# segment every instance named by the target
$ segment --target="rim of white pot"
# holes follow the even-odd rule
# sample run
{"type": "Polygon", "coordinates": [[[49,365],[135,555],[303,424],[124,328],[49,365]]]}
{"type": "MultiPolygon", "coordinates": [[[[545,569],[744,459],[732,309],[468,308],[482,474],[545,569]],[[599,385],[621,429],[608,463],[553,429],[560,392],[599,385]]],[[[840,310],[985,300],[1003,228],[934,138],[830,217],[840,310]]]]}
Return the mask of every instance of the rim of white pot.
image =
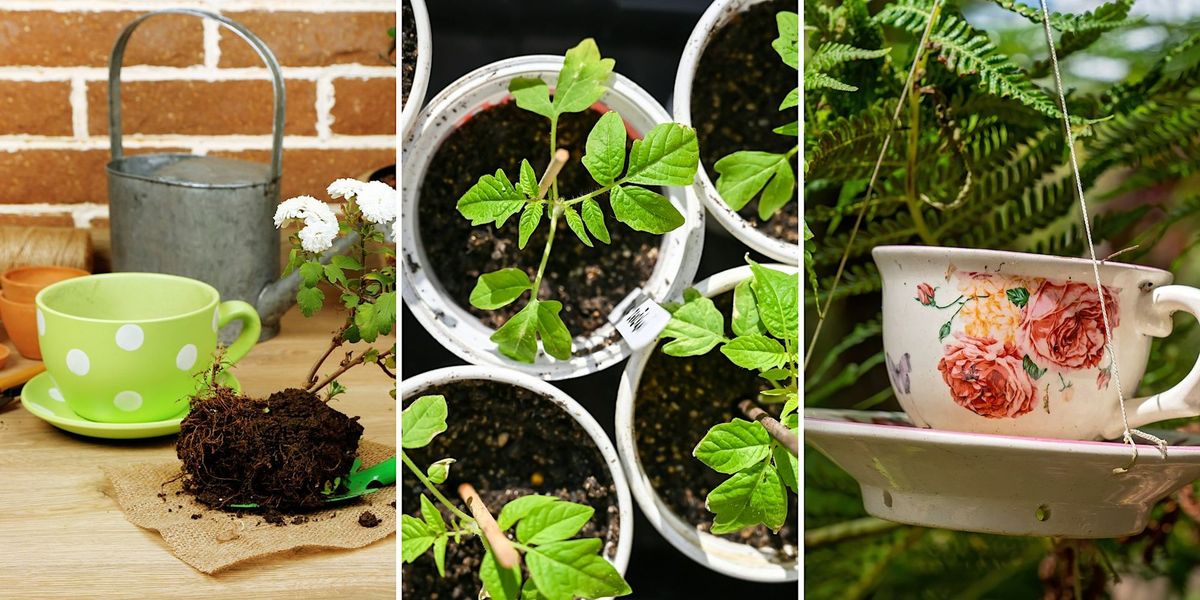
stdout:
{"type": "MultiPolygon", "coordinates": [[[[779,562],[770,553],[746,544],[734,542],[702,531],[676,514],[662,500],[652,485],[639,457],[634,432],[634,418],[636,394],[644,368],[656,346],[651,346],[633,353],[621,377],[615,411],[615,423],[617,447],[634,497],[643,513],[659,533],[678,550],[696,562],[714,571],[739,579],[761,582],[789,582],[798,580],[797,561],[779,562]]],[[[692,286],[707,298],[730,291],[741,281],[751,276],[751,270],[746,265],[718,273],[692,286]]],[[[791,265],[770,264],[764,266],[794,274],[798,270],[791,265]]]]}
{"type": "Polygon", "coordinates": [[[407,99],[402,109],[401,114],[399,135],[403,139],[415,121],[425,98],[431,69],[432,37],[426,4],[424,0],[409,0],[413,11],[417,34],[417,59],[412,84],[407,99]]]}
{"type": "MultiPolygon", "coordinates": [[[[753,5],[768,0],[715,0],[705,12],[693,30],[686,44],[677,70],[673,93],[673,116],[675,121],[692,127],[691,110],[691,96],[694,77],[704,51],[713,35],[734,15],[753,5]]],[[[799,244],[772,237],[754,227],[727,204],[718,193],[702,161],[697,172],[696,192],[710,214],[714,216],[720,225],[736,238],[757,252],[788,265],[798,265],[800,253],[799,244]]]]}
{"type": "Polygon", "coordinates": [[[616,450],[602,428],[589,412],[570,396],[556,387],[540,379],[507,369],[490,366],[458,366],[438,369],[405,379],[400,384],[400,399],[408,398],[432,387],[463,381],[489,381],[521,387],[550,399],[579,423],[590,437],[604,459],[617,492],[618,518],[618,536],[616,554],[611,558],[605,556],[623,576],[627,568],[632,548],[634,518],[630,490],[616,450]]]}
{"type": "MultiPolygon", "coordinates": [[[[506,59],[470,72],[440,92],[422,111],[409,137],[403,164],[401,219],[403,296],[417,320],[446,348],[469,363],[504,366],[548,380],[575,378],[603,370],[626,358],[632,351],[610,322],[588,335],[576,335],[573,340],[576,354],[564,362],[553,358],[539,348],[534,364],[518,362],[500,354],[495,343],[489,339],[494,331],[448,296],[432,270],[422,242],[418,220],[419,189],[431,160],[444,139],[472,114],[510,98],[506,86],[516,76],[540,76],[552,85],[563,62],[562,56],[534,55],[506,59]]],[[[679,187],[666,188],[666,196],[685,217],[684,226],[661,236],[658,259],[649,278],[638,288],[648,297],[659,302],[678,296],[694,277],[702,250],[704,230],[704,208],[697,198],[679,187]]],[[[657,124],[670,121],[669,113],[648,93],[624,76],[615,73],[601,102],[618,113],[637,132],[644,133],[657,124]]]]}

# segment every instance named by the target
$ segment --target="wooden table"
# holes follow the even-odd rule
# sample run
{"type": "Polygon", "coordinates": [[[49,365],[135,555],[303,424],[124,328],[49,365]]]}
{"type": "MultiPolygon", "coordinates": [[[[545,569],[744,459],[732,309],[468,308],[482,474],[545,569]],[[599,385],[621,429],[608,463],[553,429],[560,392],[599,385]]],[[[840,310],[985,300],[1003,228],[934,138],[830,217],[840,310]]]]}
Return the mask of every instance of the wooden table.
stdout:
{"type": "MultiPolygon", "coordinates": [[[[128,522],[114,500],[99,491],[105,482],[100,466],[174,459],[174,437],[124,442],[91,439],[59,431],[14,403],[0,410],[0,598],[299,598],[396,598],[396,539],[394,535],[364,548],[345,551],[302,550],[239,565],[214,576],[202,574],[172,556],[156,532],[142,529],[128,522]]],[[[324,351],[340,316],[331,310],[306,320],[294,309],[283,320],[281,335],[257,347],[233,369],[248,395],[258,396],[301,383],[313,361],[324,351]]],[[[388,394],[394,383],[374,367],[357,367],[340,379],[350,390],[333,402],[340,411],[360,416],[367,439],[395,445],[396,431],[395,403],[388,394]]]]}

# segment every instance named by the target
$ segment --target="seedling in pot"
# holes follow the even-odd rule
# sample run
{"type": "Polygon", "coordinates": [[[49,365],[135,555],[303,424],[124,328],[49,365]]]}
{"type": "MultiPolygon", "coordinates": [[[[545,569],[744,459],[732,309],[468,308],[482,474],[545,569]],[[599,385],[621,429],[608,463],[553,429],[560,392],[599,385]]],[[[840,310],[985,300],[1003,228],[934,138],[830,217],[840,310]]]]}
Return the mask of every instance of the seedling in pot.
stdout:
{"type": "Polygon", "coordinates": [[[584,245],[593,246],[593,238],[607,245],[610,241],[605,212],[598,199],[607,193],[612,216],[633,229],[660,235],[680,227],[685,219],[666,197],[643,186],[687,186],[693,182],[699,158],[695,130],[677,123],[663,123],[652,128],[643,139],[635,140],[626,157],[627,130],[621,116],[613,110],[601,117],[588,136],[582,163],[600,188],[575,198],[560,197],[556,177],[570,156],[557,147],[556,133],[559,116],[589,110],[605,93],[615,62],[602,57],[594,41],[588,38],[566,53],[553,98],[546,83],[541,78],[517,77],[508,85],[518,107],[548,118],[551,155],[540,179],[530,160],[523,160],[515,185],[502,170],[484,176],[457,201],[458,211],[474,225],[494,224],[499,228],[518,212],[518,246],[522,249],[542,222],[547,220],[549,229],[540,264],[532,280],[525,270],[508,267],[480,276],[469,300],[473,306],[488,311],[509,305],[530,291],[528,303],[490,336],[502,354],[520,362],[534,363],[540,338],[544,352],[562,361],[572,357],[573,337],[560,316],[561,302],[541,298],[541,285],[560,219],[565,219],[568,228],[584,245]]]}
{"type": "Polygon", "coordinates": [[[798,354],[799,276],[770,269],[748,260],[753,275],[735,286],[731,324],[735,337],[725,336],[725,319],[712,301],[692,289],[686,291],[684,304],[669,307],[673,315],[661,337],[671,340],[661,348],[665,354],[680,357],[703,355],[717,347],[735,365],[756,372],[763,383],[757,398],[730,399],[748,417],[713,426],[693,450],[693,455],[707,466],[731,477],[709,493],[705,504],[715,516],[711,533],[724,534],[761,524],[777,532],[787,518],[787,489],[798,494],[798,354]],[[776,407],[777,416],[759,406],[776,407]]]}
{"type": "Polygon", "coordinates": [[[447,428],[448,407],[444,395],[427,395],[418,398],[402,412],[400,460],[430,493],[438,504],[423,493],[420,498],[420,519],[410,515],[401,516],[401,543],[403,560],[411,564],[431,549],[439,574],[444,577],[447,546],[452,540],[455,544],[468,543],[476,537],[486,550],[478,573],[484,587],[480,592],[495,600],[557,600],[590,599],[631,594],[632,590],[613,566],[601,556],[602,539],[596,538],[571,539],[593,518],[594,508],[543,495],[527,495],[508,502],[494,518],[470,483],[458,485],[458,492],[471,515],[460,509],[437,488],[447,480],[454,458],[442,458],[422,470],[403,450],[424,447],[447,428]],[[450,515],[448,522],[439,508],[439,503],[450,515]],[[523,554],[526,568],[520,567],[523,554]],[[505,532],[511,532],[515,540],[509,538],[505,532]]]}
{"type": "MultiPolygon", "coordinates": [[[[773,129],[774,133],[797,139],[797,144],[785,153],[746,150],[735,152],[717,161],[714,166],[718,173],[717,191],[729,206],[735,210],[740,210],[759,195],[758,217],[765,222],[790,201],[795,199],[796,177],[791,163],[799,148],[798,120],[773,129]]],[[[772,45],[785,64],[794,69],[798,69],[799,59],[798,14],[784,10],[776,15],[778,34],[772,45]]],[[[782,101],[778,110],[794,110],[798,105],[799,89],[795,88],[782,101]]],[[[821,85],[825,79],[814,78],[806,71],[805,86],[821,85]]]]}

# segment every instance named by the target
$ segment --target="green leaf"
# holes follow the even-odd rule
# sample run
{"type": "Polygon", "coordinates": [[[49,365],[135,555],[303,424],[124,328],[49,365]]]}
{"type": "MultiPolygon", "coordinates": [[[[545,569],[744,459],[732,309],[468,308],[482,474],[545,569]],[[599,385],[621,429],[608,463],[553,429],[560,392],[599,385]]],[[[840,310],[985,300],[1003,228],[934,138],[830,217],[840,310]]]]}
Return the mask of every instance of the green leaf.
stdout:
{"type": "Polygon", "coordinates": [[[550,99],[547,85],[542,79],[535,77],[516,77],[510,83],[508,89],[515,99],[517,106],[527,111],[550,118],[555,118],[557,113],[550,99]]]}
{"type": "Polygon", "coordinates": [[[799,69],[799,51],[798,47],[799,33],[799,19],[797,13],[789,11],[782,11],[776,14],[778,37],[772,41],[772,46],[780,56],[784,63],[795,69],[799,69]]]}
{"type": "Polygon", "coordinates": [[[333,283],[338,283],[345,287],[349,287],[349,283],[342,269],[338,267],[334,264],[330,263],[325,265],[323,270],[326,279],[333,283]]]}
{"type": "Polygon", "coordinates": [[[302,263],[299,268],[299,273],[305,287],[313,287],[317,285],[323,276],[323,266],[319,261],[313,260],[302,263]]]}
{"type": "Polygon", "coordinates": [[[660,336],[664,338],[675,338],[661,348],[667,355],[679,357],[701,355],[708,352],[718,344],[724,341],[724,318],[711,299],[700,296],[691,299],[674,311],[671,319],[660,336]]]}
{"type": "Polygon", "coordinates": [[[507,305],[513,302],[532,287],[532,283],[524,270],[516,268],[506,268],[481,275],[470,295],[469,300],[472,305],[478,308],[486,310],[493,310],[507,305]]]}
{"type": "Polygon", "coordinates": [[[380,335],[386,335],[390,333],[392,328],[395,324],[397,303],[396,292],[392,291],[381,294],[374,302],[375,307],[373,317],[374,326],[380,335]]]}
{"type": "Polygon", "coordinates": [[[699,159],[698,144],[695,131],[689,127],[672,122],[657,125],[642,139],[633,142],[629,155],[629,164],[625,180],[631,183],[655,185],[665,185],[684,186],[693,184],[699,159]]]}
{"type": "Polygon", "coordinates": [[[706,504],[715,517],[711,530],[715,536],[730,533],[761,523],[777,532],[786,518],[787,509],[785,488],[777,471],[765,462],[761,462],[735,474],[710,492],[706,499],[706,504]]]}
{"type": "Polygon", "coordinates": [[[581,530],[594,514],[594,509],[589,506],[563,501],[558,501],[533,508],[526,517],[520,520],[516,529],[517,539],[524,544],[533,544],[540,545],[569,539],[581,530]]]}
{"type": "Polygon", "coordinates": [[[435,485],[443,483],[448,478],[450,467],[456,461],[452,458],[445,458],[437,461],[430,465],[427,470],[427,478],[435,485]]]}
{"type": "Polygon", "coordinates": [[[942,325],[939,331],[939,342],[944,340],[948,336],[951,334],[951,323],[952,322],[948,321],[942,325]]]}
{"type": "Polygon", "coordinates": [[[789,92],[779,107],[780,112],[781,111],[798,106],[799,102],[798,98],[800,89],[796,88],[789,92]]]}
{"type": "Polygon", "coordinates": [[[358,330],[360,336],[363,341],[372,342],[378,337],[379,331],[375,317],[375,304],[369,303],[364,303],[356,307],[354,311],[354,323],[358,330]]]}
{"type": "Polygon", "coordinates": [[[562,210],[569,228],[587,247],[592,247],[593,245],[588,235],[584,224],[578,212],[571,206],[565,206],[562,210]]]}
{"type": "Polygon", "coordinates": [[[457,204],[457,210],[475,226],[494,222],[499,228],[511,216],[521,210],[525,204],[525,196],[514,187],[503,171],[498,169],[494,175],[485,175],[460,198],[457,204]]]}
{"type": "Polygon", "coordinates": [[[446,533],[447,527],[439,510],[427,496],[421,493],[420,500],[421,508],[420,510],[422,517],[430,532],[436,536],[441,536],[446,533]]]}
{"type": "Polygon", "coordinates": [[[297,303],[305,317],[310,317],[321,309],[324,299],[324,294],[318,287],[303,287],[297,293],[297,303]]]}
{"type": "Polygon", "coordinates": [[[518,600],[520,592],[522,576],[520,566],[506,569],[499,565],[489,547],[481,563],[479,574],[485,590],[492,600],[518,600]]]}
{"type": "Polygon", "coordinates": [[[764,460],[770,455],[771,439],[766,430],[759,424],[741,419],[734,419],[729,422],[716,425],[709,430],[693,451],[693,455],[707,466],[720,473],[731,474],[745,469],[764,460]]]}
{"type": "Polygon", "coordinates": [[[1019,308],[1024,308],[1029,299],[1030,295],[1027,289],[1023,287],[1008,289],[1005,294],[1009,300],[1019,308]]]}
{"type": "Polygon", "coordinates": [[[544,211],[544,204],[541,202],[531,202],[526,205],[520,217],[519,224],[519,248],[524,249],[530,237],[542,220],[544,211]]]}
{"type": "Polygon", "coordinates": [[[789,123],[772,129],[772,132],[778,134],[790,137],[797,137],[799,133],[798,125],[798,121],[793,121],[789,123]]]}
{"type": "Polygon", "coordinates": [[[402,411],[401,436],[401,447],[407,449],[424,447],[437,435],[447,429],[446,419],[448,412],[447,404],[444,395],[428,395],[420,397],[402,411]]]}
{"type": "Polygon", "coordinates": [[[545,596],[540,593],[536,586],[536,582],[529,578],[525,583],[522,589],[520,599],[523,600],[547,600],[545,596]]]}
{"type": "Polygon", "coordinates": [[[586,110],[599,101],[606,90],[605,85],[611,76],[615,63],[613,59],[602,58],[594,39],[586,38],[575,47],[567,51],[556,83],[553,101],[553,108],[557,114],[579,112],[586,110]]]}
{"type": "Polygon", "coordinates": [[[528,304],[493,333],[490,340],[497,344],[500,353],[512,359],[530,364],[534,363],[537,352],[538,301],[532,298],[528,304]]]}
{"type": "Polygon", "coordinates": [[[334,255],[331,260],[331,263],[344,270],[362,270],[362,264],[356,259],[346,255],[334,255]]]}
{"type": "Polygon", "coordinates": [[[562,307],[561,302],[550,300],[538,302],[537,311],[537,329],[541,339],[543,347],[546,353],[559,360],[569,360],[572,352],[572,337],[564,322],[559,315],[562,307]]]}
{"type": "MultiPolygon", "coordinates": [[[[740,210],[754,198],[780,171],[781,166],[787,168],[787,174],[791,173],[788,155],[757,151],[739,151],[718,160],[714,167],[718,173],[717,190],[725,202],[735,210],[740,210]]],[[[790,185],[786,192],[790,197],[791,191],[790,185]]],[[[791,185],[795,185],[793,176],[791,185]]]]}
{"type": "Polygon", "coordinates": [[[532,494],[517,498],[505,504],[496,520],[499,527],[502,531],[506,531],[537,508],[559,501],[557,497],[532,494]]]}
{"type": "Polygon", "coordinates": [[[1032,379],[1037,380],[1041,378],[1045,374],[1047,369],[1041,368],[1034,362],[1030,356],[1025,355],[1022,362],[1022,365],[1025,371],[1029,374],[1032,379]]]}
{"type": "Polygon", "coordinates": [[[732,320],[731,325],[735,334],[740,336],[766,333],[766,328],[762,321],[757,308],[757,300],[754,295],[751,285],[753,279],[747,278],[735,285],[732,312],[732,320]]]}
{"type": "Polygon", "coordinates": [[[595,598],[626,595],[633,592],[614,567],[598,554],[603,542],[598,538],[583,539],[560,541],[532,548],[527,553],[526,558],[531,578],[536,581],[539,592],[550,600],[572,600],[576,598],[595,598]]]}
{"type": "Polygon", "coordinates": [[[405,563],[412,563],[432,546],[436,537],[424,522],[410,515],[401,515],[401,534],[402,558],[405,563]]]}
{"type": "Polygon", "coordinates": [[[798,476],[799,470],[797,457],[793,456],[783,445],[775,444],[772,450],[772,454],[775,464],[775,468],[783,484],[794,493],[799,493],[798,484],[798,476]]]}
{"type": "Polygon", "coordinates": [[[520,192],[530,199],[537,199],[539,192],[538,178],[531,164],[526,159],[522,159],[520,170],[519,180],[517,186],[520,192]]]}
{"type": "Polygon", "coordinates": [[[582,217],[585,224],[592,235],[605,244],[611,243],[609,233],[606,226],[604,214],[598,202],[591,198],[584,200],[581,206],[582,217]]]}
{"type": "Polygon", "coordinates": [[[767,185],[759,201],[758,214],[761,220],[767,220],[777,211],[796,197],[794,193],[796,180],[790,161],[783,161],[777,166],[774,176],[767,185]]]}
{"type": "Polygon", "coordinates": [[[831,89],[850,92],[858,90],[857,86],[846,84],[834,78],[823,73],[815,72],[810,73],[806,69],[803,82],[805,91],[809,91],[823,89],[831,89]]]}
{"type": "Polygon", "coordinates": [[[759,373],[759,376],[770,381],[783,381],[791,377],[792,373],[788,370],[783,368],[772,368],[759,373]]]}
{"type": "Polygon", "coordinates": [[[441,535],[434,540],[433,548],[435,564],[440,577],[445,577],[445,565],[448,536],[441,535]]]}
{"type": "Polygon", "coordinates": [[[589,134],[586,143],[586,152],[582,160],[584,165],[597,183],[606,186],[611,185],[624,169],[625,157],[626,130],[622,119],[618,113],[610,111],[601,117],[589,134]]]}
{"type": "Polygon", "coordinates": [[[616,186],[610,190],[610,202],[615,218],[636,230],[657,234],[662,234],[673,230],[684,224],[685,219],[681,213],[662,195],[637,186],[616,186]]]}
{"type": "Polygon", "coordinates": [[[798,274],[789,274],[762,266],[750,260],[753,277],[752,288],[758,301],[760,315],[768,331],[777,338],[783,340],[796,340],[798,336],[799,305],[798,298],[799,278],[798,274]]]}
{"type": "Polygon", "coordinates": [[[758,370],[763,370],[782,366],[787,363],[789,356],[783,345],[776,340],[762,335],[755,334],[743,336],[738,336],[721,347],[721,352],[735,364],[745,369],[758,370]]]}

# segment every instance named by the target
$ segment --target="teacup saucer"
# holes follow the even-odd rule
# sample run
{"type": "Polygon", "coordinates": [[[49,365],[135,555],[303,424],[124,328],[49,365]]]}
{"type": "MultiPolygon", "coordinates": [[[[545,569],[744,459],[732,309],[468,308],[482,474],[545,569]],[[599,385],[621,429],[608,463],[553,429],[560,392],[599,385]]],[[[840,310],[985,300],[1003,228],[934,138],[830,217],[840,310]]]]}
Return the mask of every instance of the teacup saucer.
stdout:
{"type": "Polygon", "coordinates": [[[1132,452],[1122,443],[1015,437],[915,428],[902,413],[807,409],[804,420],[804,440],[858,480],[867,512],[879,518],[914,525],[998,534],[1084,538],[1110,538],[1136,534],[1144,529],[1154,503],[1200,476],[1200,436],[1170,431],[1153,431],[1171,444],[1165,458],[1153,445],[1140,445],[1138,462],[1127,473],[1113,474],[1113,468],[1126,466],[1132,452]]]}
{"type": "MultiPolygon", "coordinates": [[[[51,378],[48,373],[44,372],[29,380],[24,386],[21,393],[21,401],[26,410],[54,426],[66,431],[90,437],[110,439],[140,439],[171,435],[179,432],[181,422],[188,412],[186,408],[174,417],[161,421],[138,423],[104,423],[87,420],[77,414],[63,401],[52,398],[50,394],[51,378]]],[[[227,372],[222,374],[224,384],[239,392],[242,384],[231,374],[227,372]]]]}

